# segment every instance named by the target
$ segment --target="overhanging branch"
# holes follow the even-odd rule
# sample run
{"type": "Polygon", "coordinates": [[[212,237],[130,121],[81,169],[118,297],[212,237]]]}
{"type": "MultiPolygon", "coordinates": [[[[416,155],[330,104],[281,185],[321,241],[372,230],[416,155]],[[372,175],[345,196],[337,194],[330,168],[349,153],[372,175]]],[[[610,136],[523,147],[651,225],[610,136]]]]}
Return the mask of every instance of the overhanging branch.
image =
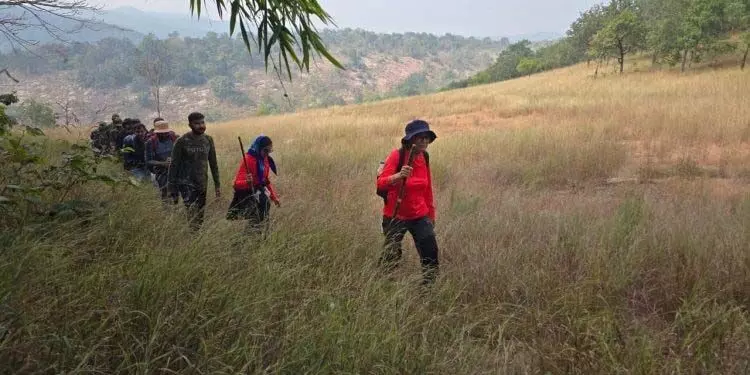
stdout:
{"type": "Polygon", "coordinates": [[[40,29],[48,35],[58,41],[67,42],[67,34],[74,33],[86,28],[94,28],[99,22],[92,16],[100,11],[100,7],[89,5],[86,0],[0,0],[0,13],[7,12],[0,17],[0,33],[10,44],[13,49],[19,46],[26,48],[37,44],[38,41],[32,40],[28,37],[23,35],[23,31],[33,29],[40,29]],[[72,26],[64,26],[55,21],[65,20],[72,26]]]}
{"type": "Polygon", "coordinates": [[[7,69],[7,68],[0,70],[0,74],[4,74],[3,73],[10,79],[16,83],[17,83],[21,82],[15,78],[11,75],[7,69]]]}

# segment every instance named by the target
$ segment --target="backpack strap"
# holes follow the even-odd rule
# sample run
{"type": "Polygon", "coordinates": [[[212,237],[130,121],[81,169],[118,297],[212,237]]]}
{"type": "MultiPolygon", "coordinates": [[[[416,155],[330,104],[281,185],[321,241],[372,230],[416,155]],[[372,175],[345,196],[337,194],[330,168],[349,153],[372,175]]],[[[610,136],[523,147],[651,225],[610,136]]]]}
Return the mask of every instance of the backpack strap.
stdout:
{"type": "MultiPolygon", "coordinates": [[[[402,168],[404,164],[404,160],[406,156],[407,150],[403,147],[402,146],[399,150],[399,161],[397,167],[396,172],[399,172],[402,168]]],[[[423,152],[427,168],[430,168],[430,162],[429,153],[426,151],[423,152]]]]}
{"type": "Polygon", "coordinates": [[[152,134],[150,138],[151,141],[152,151],[155,154],[157,150],[158,146],[158,137],[154,134],[152,134]]]}
{"type": "Polygon", "coordinates": [[[399,150],[399,158],[396,170],[396,173],[400,172],[404,164],[404,159],[406,155],[406,149],[403,147],[402,146],[399,150]]]}
{"type": "MultiPolygon", "coordinates": [[[[154,153],[156,153],[158,146],[158,136],[155,132],[149,136],[152,145],[152,149],[154,153]]],[[[173,143],[176,142],[177,138],[178,138],[176,134],[174,132],[170,132],[166,134],[168,134],[169,138],[173,143]]]]}

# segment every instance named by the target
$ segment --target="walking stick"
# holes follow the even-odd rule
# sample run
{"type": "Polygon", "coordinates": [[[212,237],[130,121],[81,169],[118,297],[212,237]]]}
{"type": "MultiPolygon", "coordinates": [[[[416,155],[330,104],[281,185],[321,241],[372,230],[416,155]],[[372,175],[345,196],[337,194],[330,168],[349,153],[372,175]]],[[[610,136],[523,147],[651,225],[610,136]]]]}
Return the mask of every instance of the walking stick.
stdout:
{"type": "MultiPolygon", "coordinates": [[[[252,175],[250,174],[250,170],[248,166],[247,161],[245,157],[245,150],[240,136],[238,136],[238,140],[241,148],[241,153],[243,162],[246,169],[246,171],[247,175],[251,176],[251,180],[247,181],[251,191],[251,193],[254,193],[255,190],[254,185],[252,179],[252,175]]],[[[251,196],[255,198],[256,201],[259,201],[259,198],[254,195],[255,194],[251,194],[251,196]]]]}
{"type": "MultiPolygon", "coordinates": [[[[250,172],[245,156],[245,150],[240,136],[238,136],[238,140],[240,145],[242,158],[243,162],[247,172],[248,173],[250,172]]],[[[251,186],[251,191],[252,189],[252,185],[248,184],[251,186]]]]}
{"type": "MultiPolygon", "coordinates": [[[[261,209],[259,206],[260,204],[260,197],[255,195],[256,190],[252,180],[247,182],[250,187],[251,196],[256,203],[256,210],[261,209]]],[[[238,136],[238,140],[241,148],[242,159],[245,166],[247,172],[251,177],[250,170],[248,166],[247,161],[245,157],[245,150],[240,136],[238,136]]],[[[263,239],[265,240],[267,236],[267,233],[270,229],[270,211],[266,218],[267,223],[266,224],[266,229],[263,234],[263,239]]]]}
{"type": "Polygon", "coordinates": [[[269,209],[266,213],[265,221],[266,221],[265,229],[263,233],[263,240],[265,241],[267,238],[268,234],[270,231],[271,222],[270,205],[270,201],[269,203],[267,199],[267,204],[269,208],[269,209]]]}
{"type": "MultiPolygon", "coordinates": [[[[403,200],[405,193],[406,181],[406,177],[402,183],[398,195],[391,220],[391,225],[396,218],[397,213],[403,200]]],[[[415,157],[416,159],[417,151],[416,153],[417,148],[415,144],[412,144],[410,151],[407,166],[412,167],[415,157]]]]}

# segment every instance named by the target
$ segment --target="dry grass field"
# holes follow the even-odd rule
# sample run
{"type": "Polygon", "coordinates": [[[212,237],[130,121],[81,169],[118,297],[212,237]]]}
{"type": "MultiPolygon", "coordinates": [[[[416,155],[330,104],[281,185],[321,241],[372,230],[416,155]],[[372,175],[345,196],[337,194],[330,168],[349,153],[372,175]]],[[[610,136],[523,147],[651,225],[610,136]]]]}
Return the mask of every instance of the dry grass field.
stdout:
{"type": "Polygon", "coordinates": [[[113,201],[113,210],[93,223],[57,228],[44,238],[19,238],[0,266],[7,298],[0,318],[0,368],[3,373],[335,373],[339,374],[628,373],[748,374],[750,368],[750,74],[734,70],[704,70],[691,73],[641,72],[592,79],[592,68],[579,66],[507,82],[426,96],[207,125],[219,149],[223,198],[209,200],[207,220],[201,233],[189,233],[181,208],[163,211],[151,187],[98,191],[97,199],[113,201]],[[397,145],[405,124],[415,117],[429,121],[439,137],[430,149],[437,204],[437,230],[441,259],[441,276],[431,291],[420,289],[417,256],[407,236],[404,263],[395,278],[382,277],[375,266],[382,240],[379,227],[381,202],[375,194],[376,163],[397,145]],[[238,135],[247,145],[261,132],[272,137],[280,175],[274,179],[283,205],[272,210],[272,234],[264,243],[252,243],[242,236],[242,224],[223,220],[231,194],[231,181],[240,161],[238,135]]]}

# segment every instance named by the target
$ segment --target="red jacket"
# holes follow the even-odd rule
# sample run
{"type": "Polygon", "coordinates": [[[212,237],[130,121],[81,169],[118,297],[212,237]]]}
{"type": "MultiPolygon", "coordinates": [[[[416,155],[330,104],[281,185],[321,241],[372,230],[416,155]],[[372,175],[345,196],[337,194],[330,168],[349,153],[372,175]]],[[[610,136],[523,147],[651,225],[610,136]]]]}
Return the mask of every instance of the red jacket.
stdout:
{"type": "MultiPolygon", "coordinates": [[[[406,185],[404,197],[397,213],[396,218],[400,220],[412,220],[427,217],[433,221],[435,220],[435,210],[430,170],[427,166],[424,156],[421,152],[414,160],[412,174],[406,181],[406,185]]],[[[377,180],[377,190],[388,190],[388,194],[383,213],[385,217],[392,217],[400,188],[404,180],[399,180],[394,184],[389,184],[388,178],[396,173],[396,169],[398,165],[399,149],[392,151],[385,161],[382,173],[377,180]]],[[[405,158],[408,158],[408,153],[406,153],[405,158]]],[[[408,160],[404,160],[404,166],[408,160]]]]}
{"type": "MultiPolygon", "coordinates": [[[[250,173],[255,184],[257,184],[260,179],[258,177],[258,170],[255,159],[252,155],[245,154],[245,160],[239,164],[240,166],[236,174],[234,182],[234,190],[249,190],[250,187],[246,178],[248,173],[246,166],[250,169],[250,173]]],[[[273,187],[269,178],[269,174],[271,169],[267,156],[264,160],[264,180],[267,181],[267,187],[270,193],[270,197],[272,201],[278,201],[278,197],[273,187]]]]}

